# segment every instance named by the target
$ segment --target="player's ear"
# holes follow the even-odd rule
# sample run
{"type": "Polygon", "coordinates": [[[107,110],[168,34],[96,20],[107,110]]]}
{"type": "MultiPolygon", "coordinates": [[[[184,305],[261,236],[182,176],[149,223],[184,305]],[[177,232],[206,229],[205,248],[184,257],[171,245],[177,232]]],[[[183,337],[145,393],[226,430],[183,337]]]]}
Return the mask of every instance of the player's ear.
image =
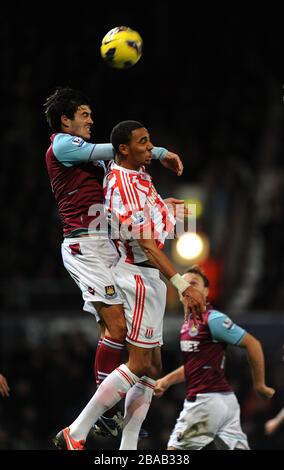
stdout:
{"type": "Polygon", "coordinates": [[[61,118],[61,125],[66,128],[69,128],[70,124],[70,120],[66,115],[62,115],[61,118]]]}
{"type": "Polygon", "coordinates": [[[121,156],[127,156],[128,154],[128,146],[125,144],[120,144],[119,147],[119,152],[121,156]]]}

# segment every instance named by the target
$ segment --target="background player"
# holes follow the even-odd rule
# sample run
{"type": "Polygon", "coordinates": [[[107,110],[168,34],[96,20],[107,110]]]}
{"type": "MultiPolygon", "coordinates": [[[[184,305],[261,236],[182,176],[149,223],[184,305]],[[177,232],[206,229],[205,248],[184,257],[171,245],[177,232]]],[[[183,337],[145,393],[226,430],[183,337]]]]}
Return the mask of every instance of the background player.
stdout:
{"type": "Polygon", "coordinates": [[[56,436],[55,443],[59,448],[73,450],[83,450],[85,440],[92,424],[109,408],[115,405],[122,397],[126,396],[126,410],[121,449],[136,449],[139,430],[150,406],[155,380],[161,369],[160,348],[162,341],[162,327],[166,298],[166,286],[159,278],[159,270],[167,277],[184,297],[185,306],[192,309],[195,314],[201,313],[204,307],[204,300],[202,294],[188,283],[178,274],[170,261],[161,250],[167,235],[174,227],[174,219],[164,202],[155,190],[150,177],[144,170],[143,165],[150,163],[153,146],[148,132],[143,125],[135,121],[125,121],[116,125],[111,134],[111,141],[116,151],[118,164],[113,164],[112,169],[105,179],[106,191],[106,207],[110,214],[115,216],[122,228],[119,232],[118,246],[121,256],[118,265],[113,269],[120,296],[124,299],[124,304],[127,323],[127,339],[129,350],[129,358],[127,363],[121,365],[106,378],[90,401],[75,421],[56,436]],[[150,229],[150,237],[144,235],[140,238],[142,228],[150,229]],[[129,239],[129,229],[133,232],[129,239]]]}
{"type": "MultiPolygon", "coordinates": [[[[249,449],[246,435],[242,431],[240,423],[240,408],[236,397],[226,379],[224,367],[225,359],[224,355],[227,344],[238,346],[246,349],[248,360],[250,364],[254,388],[258,395],[264,398],[271,398],[275,393],[274,389],[266,386],[265,381],[265,371],[263,351],[259,341],[240,327],[232,322],[228,316],[214,309],[208,305],[203,324],[199,323],[196,327],[191,320],[184,323],[181,330],[180,345],[184,361],[183,365],[157,381],[154,394],[160,398],[171,385],[186,381],[186,396],[183,409],[177,421],[168,443],[168,449],[173,450],[179,449],[192,450],[209,449],[213,450],[230,449],[249,449]]],[[[205,273],[197,266],[192,266],[183,277],[207,298],[209,290],[209,281],[205,273]]]]}
{"type": "Polygon", "coordinates": [[[2,397],[9,397],[10,393],[10,388],[7,381],[6,377],[4,375],[0,374],[0,393],[2,397]]]}

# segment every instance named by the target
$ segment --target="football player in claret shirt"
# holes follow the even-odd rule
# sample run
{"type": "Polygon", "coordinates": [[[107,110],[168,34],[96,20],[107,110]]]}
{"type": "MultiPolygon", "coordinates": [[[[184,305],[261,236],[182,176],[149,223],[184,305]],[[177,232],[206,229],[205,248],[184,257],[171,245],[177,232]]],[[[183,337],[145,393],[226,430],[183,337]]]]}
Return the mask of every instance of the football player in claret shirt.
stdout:
{"type": "MultiPolygon", "coordinates": [[[[48,97],[44,106],[47,120],[52,132],[50,145],[46,153],[46,163],[52,189],[63,225],[63,233],[62,254],[64,266],[81,290],[84,303],[84,310],[95,315],[101,326],[101,338],[97,347],[94,367],[97,385],[101,383],[107,375],[121,363],[121,354],[124,347],[126,328],[122,300],[117,291],[110,267],[116,263],[119,257],[116,249],[108,234],[108,229],[103,207],[104,199],[102,184],[106,168],[104,161],[114,159],[114,150],[111,143],[100,144],[90,143],[93,120],[90,100],[81,91],[62,86],[48,97]]],[[[152,158],[159,159],[162,165],[175,172],[178,176],[182,174],[183,166],[178,155],[160,147],[152,147],[152,158]]],[[[116,412],[114,408],[107,419],[101,418],[95,428],[100,432],[99,425],[117,435],[116,422],[120,428],[123,421],[114,416],[114,420],[108,421],[116,412]]]]}
{"type": "Polygon", "coordinates": [[[161,370],[160,349],[162,342],[162,330],[163,318],[166,301],[166,287],[159,275],[159,270],[172,282],[184,300],[187,309],[191,309],[194,315],[200,315],[205,307],[203,295],[179,275],[170,261],[161,249],[170,230],[174,229],[175,221],[166,204],[157,193],[148,174],[144,171],[144,165],[150,163],[153,146],[147,129],[137,121],[123,121],[113,128],[110,138],[116,152],[116,161],[105,178],[105,204],[107,213],[115,218],[120,226],[118,244],[121,258],[112,271],[119,296],[123,299],[127,328],[126,340],[128,345],[129,358],[126,364],[121,364],[103,381],[90,401],[72,424],[58,433],[55,439],[56,444],[60,449],[83,450],[85,441],[93,422],[97,421],[102,414],[125,397],[125,415],[120,449],[127,450],[137,449],[139,431],[150,406],[156,379],[161,370]],[[150,237],[143,235],[143,226],[150,233],[150,237]]]}
{"type": "MultiPolygon", "coordinates": [[[[180,336],[180,346],[183,358],[183,365],[157,381],[155,388],[154,395],[160,398],[171,385],[184,382],[186,387],[186,396],[183,409],[169,439],[168,450],[196,450],[249,449],[247,437],[242,431],[240,421],[240,408],[236,397],[225,376],[225,351],[228,344],[238,346],[246,349],[247,354],[251,369],[253,384],[255,390],[259,396],[270,399],[276,391],[265,384],[265,367],[262,346],[258,340],[239,326],[233,323],[229,317],[207,304],[207,310],[203,317],[203,323],[194,324],[190,318],[182,326],[180,336]]],[[[182,276],[189,284],[197,289],[207,298],[209,291],[209,281],[205,273],[197,266],[193,266],[182,276]]]]}

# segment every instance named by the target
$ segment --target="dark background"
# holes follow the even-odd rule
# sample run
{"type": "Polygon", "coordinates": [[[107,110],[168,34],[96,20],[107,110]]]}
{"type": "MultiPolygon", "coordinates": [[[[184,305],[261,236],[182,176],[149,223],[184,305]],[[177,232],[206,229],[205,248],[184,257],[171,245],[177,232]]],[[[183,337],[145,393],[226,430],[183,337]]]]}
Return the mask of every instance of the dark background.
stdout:
{"type": "MultiPolygon", "coordinates": [[[[262,341],[265,349],[269,385],[277,387],[277,394],[269,404],[258,400],[252,392],[248,367],[244,356],[232,348],[228,361],[228,374],[241,403],[244,429],[248,434],[252,448],[283,449],[283,429],[270,438],[264,437],[263,424],[283,406],[283,365],[282,361],[284,280],[283,229],[284,212],[283,183],[283,55],[284,39],[281,13],[271,6],[253,8],[234,5],[223,9],[213,6],[188,4],[187,12],[183,3],[155,1],[142,3],[126,2],[105,3],[86,2],[81,5],[41,5],[32,10],[23,2],[3,7],[0,20],[1,94],[1,156],[0,160],[1,250],[0,292],[1,314],[0,335],[1,369],[11,385],[11,398],[0,402],[0,447],[4,449],[51,449],[50,437],[73,419],[94,390],[92,364],[98,331],[93,320],[81,312],[82,303],[79,291],[63,268],[60,252],[62,236],[61,226],[47,176],[44,159],[50,133],[43,114],[43,103],[59,84],[81,89],[93,100],[94,138],[95,142],[108,142],[111,129],[119,120],[132,119],[142,121],[150,131],[153,143],[179,153],[184,163],[184,174],[178,179],[154,161],[151,170],[156,187],[163,196],[179,196],[179,188],[186,187],[190,199],[194,187],[202,194],[204,210],[196,228],[208,236],[210,243],[208,258],[202,261],[214,286],[211,301],[262,341]],[[112,70],[101,59],[99,49],[102,38],[111,27],[126,25],[140,32],[144,42],[142,59],[132,68],[124,71],[112,70]]],[[[146,448],[165,448],[168,436],[182,403],[183,387],[176,387],[162,400],[154,401],[145,424],[153,438],[142,445],[146,448]]],[[[169,290],[165,332],[167,341],[163,349],[165,371],[179,365],[178,334],[181,318],[180,306],[169,290]]]]}

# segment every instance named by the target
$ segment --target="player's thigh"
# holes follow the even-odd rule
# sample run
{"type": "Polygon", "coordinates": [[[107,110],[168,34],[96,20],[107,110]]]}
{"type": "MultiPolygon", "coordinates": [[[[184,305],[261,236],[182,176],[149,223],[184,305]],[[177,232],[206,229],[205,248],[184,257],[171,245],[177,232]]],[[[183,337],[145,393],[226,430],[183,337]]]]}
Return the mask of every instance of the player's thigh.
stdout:
{"type": "Polygon", "coordinates": [[[209,396],[204,398],[202,394],[197,394],[195,401],[191,401],[185,400],[183,409],[178,418],[168,443],[168,448],[171,448],[187,450],[200,450],[211,442],[213,441],[215,433],[218,428],[218,424],[214,424],[211,414],[212,410],[212,401],[209,396]]]}
{"type": "Polygon", "coordinates": [[[105,329],[105,334],[118,341],[124,342],[126,335],[126,331],[127,331],[125,318],[123,304],[107,304],[100,302],[94,302],[94,306],[102,320],[103,325],[105,329]]]}
{"type": "Polygon", "coordinates": [[[149,348],[154,348],[163,344],[162,332],[163,330],[163,321],[166,297],[166,287],[157,274],[156,270],[147,268],[139,270],[134,266],[130,266],[126,268],[115,269],[115,279],[120,294],[124,299],[125,314],[127,325],[127,336],[126,340],[130,343],[140,347],[149,348]]]}
{"type": "Polygon", "coordinates": [[[249,446],[246,434],[242,430],[240,420],[240,407],[236,397],[234,393],[224,394],[223,399],[223,406],[226,406],[227,412],[226,419],[218,431],[218,435],[226,444],[230,449],[236,449],[249,450],[249,446]]]}
{"type": "Polygon", "coordinates": [[[112,247],[107,240],[103,241],[91,239],[83,239],[78,238],[69,240],[65,239],[62,245],[62,255],[64,266],[82,291],[82,295],[85,303],[94,302],[102,302],[108,304],[121,304],[122,300],[119,296],[111,269],[110,261],[112,252],[112,247]]]}

